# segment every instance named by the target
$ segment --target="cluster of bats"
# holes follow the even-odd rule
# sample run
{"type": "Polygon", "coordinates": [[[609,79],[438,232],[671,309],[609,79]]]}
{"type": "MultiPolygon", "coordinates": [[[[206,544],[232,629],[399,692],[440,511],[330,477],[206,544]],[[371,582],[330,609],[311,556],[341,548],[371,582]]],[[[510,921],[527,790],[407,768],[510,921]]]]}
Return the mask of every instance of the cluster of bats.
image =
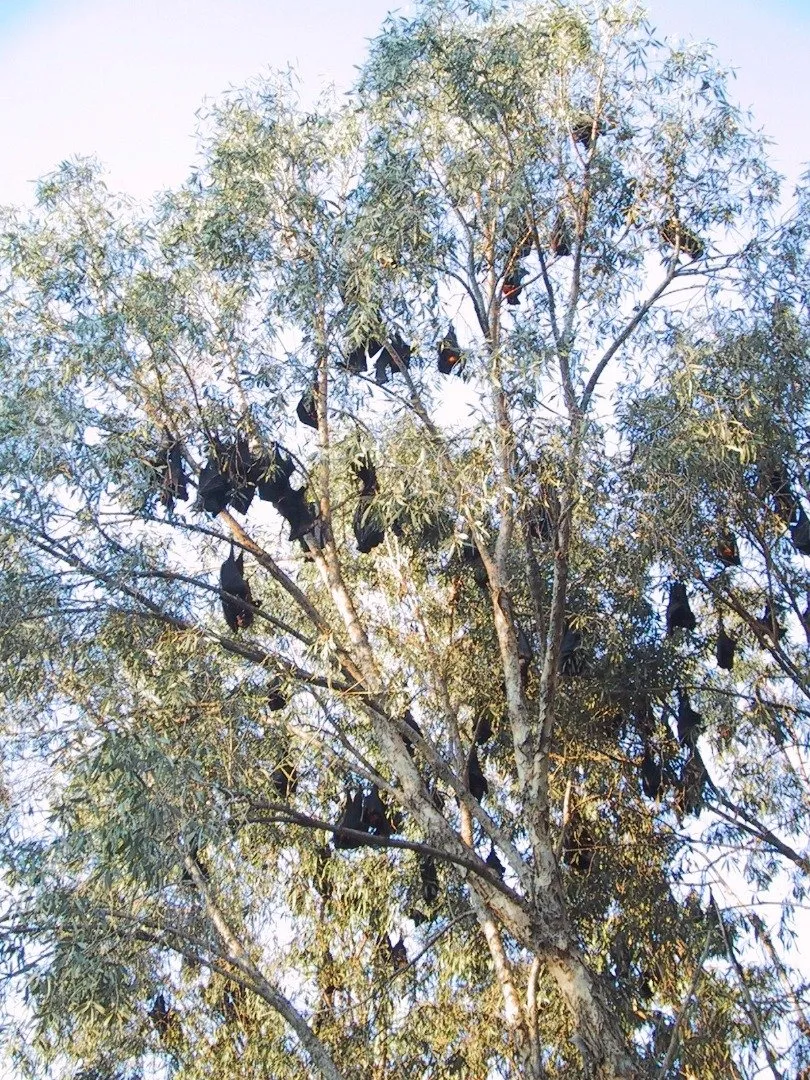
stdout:
{"type": "MultiPolygon", "coordinates": [[[[318,517],[316,508],[306,500],[305,489],[294,489],[290,482],[295,466],[289,453],[275,442],[269,453],[252,454],[246,436],[240,433],[231,442],[216,437],[212,438],[208,458],[198,474],[196,509],[215,516],[230,507],[242,514],[247,514],[256,494],[263,500],[271,502],[290,525],[290,540],[299,540],[308,534],[317,532],[318,517]]],[[[155,464],[161,483],[161,499],[170,511],[176,501],[188,501],[188,481],[180,442],[166,433],[159,458],[155,464]]]]}
{"type": "MultiPolygon", "coordinates": [[[[290,484],[295,468],[291,455],[275,442],[269,453],[252,454],[246,437],[239,433],[232,442],[213,438],[209,455],[198,476],[196,509],[215,515],[230,507],[245,515],[255,495],[271,503],[290,526],[289,539],[309,552],[305,537],[321,548],[325,534],[316,504],[307,500],[306,490],[290,484]]],[[[363,847],[365,836],[388,837],[401,828],[403,815],[386,807],[377,786],[349,788],[332,840],[335,851],[363,847]]],[[[379,386],[411,367],[412,349],[398,331],[387,342],[372,338],[350,350],[344,364],[351,375],[366,375],[372,363],[379,386]]],[[[698,810],[706,774],[695,743],[703,722],[684,691],[678,691],[677,728],[679,742],[689,750],[679,783],[686,812],[698,810]]],[[[231,549],[219,571],[223,618],[232,632],[251,627],[259,601],[254,599],[244,573],[244,552],[231,549]]],[[[385,527],[373,503],[379,487],[373,463],[366,457],[354,469],[360,489],[352,525],[359,553],[367,554],[384,541],[385,527]]],[[[810,521],[791,490],[784,468],[772,475],[769,488],[777,513],[789,528],[795,549],[810,556],[810,521]]],[[[160,472],[163,503],[171,510],[176,501],[188,501],[189,495],[181,443],[167,434],[156,469],[160,472]]],[[[476,751],[490,740],[493,733],[490,709],[484,708],[475,717],[472,742],[465,766],[465,780],[471,795],[480,802],[490,791],[476,751]]],[[[563,676],[582,676],[588,665],[580,632],[570,620],[565,624],[557,670],[563,676]]],[[[534,242],[526,237],[510,260],[500,290],[508,305],[518,306],[528,272],[521,262],[532,254],[534,242]]],[[[696,624],[684,582],[675,580],[670,586],[666,617],[667,635],[679,629],[694,631],[696,624]]],[[[658,228],[661,241],[694,260],[703,257],[705,248],[701,240],[674,216],[658,228]]],[[[641,768],[642,790],[649,799],[658,799],[665,783],[666,767],[646,740],[641,768]]],[[[461,374],[465,363],[452,322],[437,345],[439,374],[461,374]]],[[[562,854],[567,864],[584,871],[590,867],[595,845],[582,824],[576,836],[570,835],[562,854]]],[[[431,909],[441,893],[436,863],[430,854],[418,856],[422,900],[431,909]]],[[[160,992],[148,1012],[162,1039],[169,1036],[178,1019],[160,992]]],[[[571,256],[570,226],[560,210],[550,233],[549,248],[556,257],[571,256]]],[[[296,406],[297,419],[305,426],[319,428],[316,383],[306,390],[296,406]]],[[[465,542],[460,557],[482,589],[489,587],[485,567],[475,543],[465,542]]],[[[272,782],[278,796],[286,800],[298,785],[296,767],[282,764],[273,773],[272,782]]],[[[737,642],[726,633],[721,618],[716,647],[717,666],[731,671],[737,642]]],[[[571,129],[574,140],[588,150],[604,126],[585,116],[571,129]]],[[[736,540],[728,531],[720,539],[716,553],[724,568],[741,565],[736,540]]],[[[529,638],[518,625],[519,664],[525,690],[533,657],[529,638]]],[[[380,935],[395,968],[408,966],[404,942],[380,935]]],[[[768,604],[757,624],[776,641],[783,632],[768,604]]],[[[267,705],[270,710],[283,709],[287,703],[278,678],[268,688],[267,705]]],[[[548,514],[541,514],[532,525],[539,540],[551,540],[552,528],[548,514]]],[[[485,864],[501,879],[506,871],[492,844],[485,864]]],[[[403,722],[420,735],[419,727],[408,712],[403,722]]],[[[416,908],[410,913],[417,925],[428,917],[416,908]]],[[[413,756],[413,744],[406,736],[405,746],[413,756]]]]}
{"type": "MultiPolygon", "coordinates": [[[[290,526],[289,539],[310,552],[306,539],[321,548],[326,534],[316,504],[307,500],[305,487],[293,488],[294,460],[277,442],[267,451],[252,454],[247,437],[240,433],[231,441],[213,438],[198,480],[196,508],[216,516],[229,506],[246,515],[255,495],[271,503],[290,526]]],[[[401,826],[402,815],[387,809],[376,786],[349,790],[332,840],[335,850],[362,848],[365,836],[388,837],[401,826]]],[[[371,338],[349,351],[344,365],[351,375],[365,375],[373,363],[376,382],[384,386],[392,376],[410,370],[412,349],[397,331],[388,341],[371,338]]],[[[706,772],[695,744],[703,722],[682,689],[678,692],[677,737],[689,754],[678,782],[685,811],[698,809],[706,772]]],[[[254,599],[244,573],[244,553],[231,549],[220,569],[221,604],[225,621],[233,633],[251,627],[260,602],[254,599]]],[[[367,457],[353,467],[360,491],[352,523],[358,551],[365,555],[384,542],[385,526],[375,506],[378,484],[375,467],[367,457]]],[[[789,530],[793,547],[810,557],[810,520],[791,488],[786,468],[780,465],[765,481],[775,513],[789,530]]],[[[163,503],[171,510],[176,500],[188,501],[189,495],[181,443],[166,433],[158,465],[163,503]]],[[[471,795],[480,802],[490,790],[476,751],[493,736],[489,710],[482,710],[475,720],[472,742],[465,766],[465,782],[471,795]]],[[[581,676],[589,667],[580,632],[572,619],[565,623],[557,669],[560,676],[581,676]]],[[[666,613],[667,634],[695,630],[696,622],[684,581],[671,583],[666,613]]],[[[527,273],[520,260],[530,257],[535,243],[527,239],[518,245],[503,279],[502,294],[509,305],[518,305],[527,273]]],[[[645,738],[641,772],[642,791],[649,799],[659,799],[668,774],[667,766],[645,738]]],[[[703,243],[674,217],[659,228],[662,241],[695,260],[704,254],[703,243]]],[[[437,345],[439,374],[461,374],[465,362],[452,322],[437,345]]],[[[304,391],[295,412],[301,424],[318,429],[318,389],[315,383],[304,391]]],[[[486,568],[474,542],[465,541],[459,555],[482,590],[488,588],[486,568]]],[[[715,656],[719,668],[732,671],[737,643],[725,630],[721,616],[715,656]]],[[[741,565],[736,537],[726,530],[720,537],[715,553],[724,569],[741,565]]],[[[439,890],[435,863],[429,856],[420,859],[423,900],[432,906],[439,890]]],[[[556,256],[571,254],[566,218],[558,216],[549,243],[556,256]]],[[[546,508],[528,523],[533,535],[546,542],[553,537],[552,513],[546,508]]],[[[518,625],[519,662],[525,690],[532,658],[531,643],[518,625]]],[[[279,797],[288,798],[298,780],[292,770],[275,770],[273,782],[279,797]]],[[[776,642],[784,632],[768,603],[757,626],[776,642]]],[[[589,148],[595,130],[590,120],[574,130],[574,140],[589,148]]],[[[269,708],[285,708],[286,700],[276,679],[268,694],[269,708]]],[[[486,864],[501,878],[505,870],[492,846],[486,864]]],[[[157,999],[155,1020],[162,1024],[161,1001],[157,999]]],[[[416,722],[409,718],[404,721],[418,733],[416,722]]],[[[580,845],[580,862],[588,847],[580,845]]],[[[412,754],[412,743],[406,737],[406,746],[412,754]]]]}
{"type": "Polygon", "coordinates": [[[660,797],[668,779],[676,789],[676,809],[683,814],[697,813],[702,805],[703,791],[708,775],[697,747],[697,738],[702,728],[702,716],[693,709],[685,691],[678,690],[677,725],[678,741],[688,751],[679,776],[675,774],[672,767],[656,754],[649,742],[645,741],[641,770],[642,790],[647,797],[657,801],[660,797]]]}
{"type": "MultiPolygon", "coordinates": [[[[688,696],[683,690],[678,690],[677,729],[679,742],[687,749],[687,758],[678,782],[680,808],[686,813],[697,812],[702,804],[703,787],[707,779],[707,773],[695,743],[702,726],[702,718],[691,706],[688,696]]],[[[805,556],[810,556],[810,522],[800,501],[791,488],[787,470],[782,464],[766,477],[763,484],[764,493],[770,500],[774,513],[789,530],[792,545],[796,551],[805,556]]],[[[678,630],[695,631],[696,617],[690,606],[686,584],[682,581],[675,581],[670,584],[666,616],[667,635],[671,636],[678,630]]],[[[664,786],[666,767],[656,755],[649,743],[645,743],[641,772],[642,788],[647,797],[657,800],[664,786]]],[[[737,640],[726,632],[721,615],[715,651],[718,669],[733,671],[737,640]]],[[[715,554],[723,570],[741,566],[741,561],[736,537],[727,529],[720,535],[715,554]]],[[[762,615],[754,620],[754,628],[777,644],[785,632],[770,604],[766,602],[762,615]]],[[[806,628],[810,627],[810,606],[802,618],[806,628]]]]}
{"type": "MultiPolygon", "coordinates": [[[[352,375],[366,375],[370,365],[374,365],[376,383],[386,385],[393,374],[410,370],[412,349],[397,330],[389,340],[383,341],[374,335],[350,350],[343,365],[352,375]]],[[[527,228],[522,239],[508,261],[501,287],[502,295],[509,306],[518,306],[528,272],[521,262],[532,254],[536,241],[533,228],[527,228]]],[[[703,242],[673,215],[658,228],[659,239],[679,253],[694,259],[702,258],[705,252],[703,242]]],[[[437,344],[439,374],[462,374],[465,358],[461,351],[452,321],[446,333],[437,344]]],[[[548,241],[551,252],[558,257],[571,256],[571,229],[564,213],[559,211],[554,221],[548,241]]],[[[316,402],[317,386],[313,384],[305,390],[297,406],[296,412],[300,423],[318,429],[318,418],[316,402]]],[[[572,132],[575,140],[589,150],[594,135],[603,133],[603,127],[588,117],[575,125],[572,132]]]]}
{"type": "MultiPolygon", "coordinates": [[[[295,468],[291,455],[275,442],[269,453],[252,454],[246,437],[239,433],[231,443],[214,437],[209,456],[199,473],[196,508],[216,516],[229,506],[246,515],[255,495],[271,503],[290,526],[289,541],[299,541],[307,554],[306,536],[320,548],[325,535],[316,504],[307,501],[305,488],[294,488],[290,482],[295,468]]],[[[333,839],[335,850],[361,848],[364,836],[388,837],[402,826],[402,813],[387,809],[375,784],[368,790],[348,789],[333,839]]],[[[365,375],[373,363],[376,383],[385,386],[393,375],[409,370],[413,350],[397,331],[388,342],[371,338],[351,350],[344,364],[351,375],[365,375]]],[[[231,549],[220,569],[221,604],[225,622],[233,633],[250,627],[260,602],[254,599],[244,573],[244,553],[231,549]]],[[[384,526],[373,504],[379,488],[374,465],[366,457],[354,470],[361,489],[352,524],[359,553],[367,554],[384,541],[384,526]]],[[[167,434],[156,467],[161,476],[162,501],[171,510],[176,502],[189,500],[181,443],[167,434]]],[[[778,512],[789,526],[795,548],[810,556],[810,522],[791,492],[784,471],[773,478],[772,489],[778,512]]],[[[480,802],[490,789],[475,748],[487,744],[493,733],[489,710],[483,709],[475,719],[472,744],[466,761],[465,778],[470,794],[480,802]]],[[[702,722],[681,690],[677,714],[679,740],[691,750],[681,783],[687,791],[689,770],[702,789],[702,764],[694,744],[702,722]]],[[[566,622],[557,669],[564,676],[579,676],[588,668],[580,631],[566,622]]],[[[500,291],[509,306],[518,306],[527,272],[521,261],[531,255],[534,243],[526,237],[508,266],[500,291]]],[[[703,243],[674,217],[658,229],[663,242],[696,260],[704,255],[703,243]]],[[[684,582],[671,585],[667,614],[667,631],[696,628],[684,582]]],[[[465,363],[452,322],[437,346],[439,374],[461,374],[465,363]]],[[[641,770],[644,794],[658,799],[664,780],[664,768],[646,743],[641,770]]],[[[418,856],[422,899],[432,909],[440,892],[436,863],[431,855],[418,856]]],[[[160,992],[148,1012],[161,1038],[167,1039],[178,1020],[160,992]]],[[[555,257],[571,255],[570,228],[562,211],[558,212],[548,244],[555,257]]],[[[301,424],[318,429],[317,384],[306,389],[295,409],[301,424]]],[[[565,861],[581,870],[590,867],[594,844],[580,836],[564,849],[565,861]]],[[[487,573],[475,543],[465,542],[460,556],[482,589],[487,589],[487,573]]],[[[279,765],[271,779],[278,796],[286,800],[298,785],[295,766],[279,765]]],[[[586,116],[572,128],[573,139],[587,150],[604,127],[586,116]]],[[[731,670],[736,643],[723,629],[722,620],[717,645],[718,666],[731,670]]],[[[519,664],[525,690],[533,651],[526,633],[518,626],[519,664]]],[[[722,536],[717,552],[724,566],[740,565],[735,539],[729,534],[722,536]]],[[[408,960],[402,937],[395,943],[386,935],[380,937],[396,969],[407,966],[408,960]]],[[[268,687],[267,705],[270,710],[283,709],[287,703],[277,678],[268,687]]],[[[506,871],[492,844],[485,864],[501,879],[506,871]]],[[[763,630],[777,639],[781,631],[767,606],[761,621],[763,630]]],[[[535,524],[539,539],[551,539],[550,522],[542,514],[535,524]]],[[[408,712],[403,722],[420,735],[418,726],[408,712]]],[[[411,913],[417,925],[427,918],[418,908],[411,913]]],[[[406,737],[406,748],[413,755],[413,743],[406,737]]]]}
{"type": "MultiPolygon", "coordinates": [[[[397,330],[390,339],[384,342],[374,337],[355,347],[348,354],[343,365],[351,375],[366,375],[370,364],[374,365],[376,382],[380,385],[388,384],[392,375],[410,370],[412,354],[412,348],[402,337],[397,330]]],[[[443,374],[460,373],[463,366],[461,353],[452,323],[447,332],[437,345],[439,372],[443,374]]],[[[318,390],[317,385],[313,384],[305,390],[296,407],[296,415],[302,424],[317,430],[318,426],[317,400],[318,390]]]]}
{"type": "Polygon", "coordinates": [[[377,785],[372,785],[369,791],[357,790],[347,790],[345,798],[345,805],[336,826],[333,843],[336,850],[354,849],[363,846],[364,841],[361,834],[388,837],[402,824],[395,813],[389,821],[389,812],[382,800],[377,785]]]}
{"type": "MultiPolygon", "coordinates": [[[[366,836],[388,837],[401,830],[404,818],[401,811],[392,811],[384,803],[376,785],[372,785],[367,791],[360,787],[346,789],[343,809],[335,826],[332,844],[335,851],[364,847],[366,836]]],[[[418,858],[421,895],[422,900],[430,909],[436,906],[441,891],[435,859],[429,854],[420,854],[418,858]]],[[[380,934],[378,944],[388,956],[395,969],[405,968],[408,963],[407,951],[402,936],[395,944],[386,934],[380,934]]],[[[419,908],[415,907],[408,913],[418,927],[430,918],[419,908]]],[[[321,873],[319,890],[325,896],[329,895],[329,888],[324,889],[324,879],[321,873]]],[[[328,857],[329,848],[322,850],[322,855],[328,857]]],[[[410,726],[417,730],[417,725],[411,719],[410,726]]]]}
{"type": "MultiPolygon", "coordinates": [[[[216,516],[230,505],[235,511],[246,515],[256,492],[260,498],[271,502],[290,525],[290,541],[299,540],[306,554],[309,549],[303,537],[308,536],[320,547],[323,542],[323,528],[315,504],[307,501],[305,488],[293,488],[289,481],[295,469],[291,456],[275,442],[269,454],[252,455],[245,435],[239,433],[233,441],[212,438],[209,456],[199,473],[196,508],[216,516]]],[[[352,375],[364,375],[374,363],[376,382],[385,385],[393,374],[410,370],[412,349],[397,330],[385,343],[373,337],[350,350],[344,364],[352,375]]],[[[236,599],[222,602],[226,621],[233,631],[250,626],[253,616],[249,587],[244,579],[243,554],[235,558],[233,550],[221,569],[221,589],[236,599]]],[[[384,531],[372,505],[378,482],[371,464],[357,471],[361,485],[360,502],[352,522],[359,552],[366,554],[383,541],[384,531]]],[[[176,501],[188,501],[188,484],[181,443],[167,433],[156,468],[161,475],[162,499],[170,511],[176,501]]],[[[535,241],[528,230],[510,261],[501,289],[508,304],[517,306],[527,272],[520,262],[532,253],[535,241]]],[[[445,375],[462,373],[465,360],[459,345],[453,323],[437,345],[438,371],[445,375]]],[[[662,240],[696,259],[703,254],[703,245],[673,217],[660,228],[662,240]]],[[[297,404],[296,415],[302,424],[318,429],[317,384],[310,385],[297,404]]],[[[573,140],[589,150],[594,136],[603,133],[603,125],[584,114],[572,127],[573,140]]],[[[560,212],[551,232],[550,247],[557,256],[570,255],[569,231],[564,216],[560,212]]],[[[801,507],[792,531],[810,546],[810,525],[801,507]]],[[[477,577],[484,569],[476,564],[477,577]]]]}
{"type": "MultiPolygon", "coordinates": [[[[177,1043],[182,1031],[179,1013],[167,999],[165,993],[161,990],[157,994],[148,1009],[147,1013],[161,1041],[170,1045],[177,1043]]],[[[230,1024],[238,1021],[246,1000],[247,992],[241,984],[228,980],[218,997],[217,1005],[225,1021],[230,1024]]]]}
{"type": "MultiPolygon", "coordinates": [[[[295,468],[291,456],[276,443],[268,454],[251,455],[247,440],[239,434],[230,445],[217,439],[198,479],[198,507],[214,515],[230,505],[245,514],[255,494],[272,503],[290,525],[290,541],[302,540],[307,535],[321,541],[317,508],[306,500],[304,489],[294,489],[290,481],[295,468]]],[[[388,813],[375,786],[369,791],[347,791],[345,808],[338,822],[334,842],[336,850],[363,846],[362,834],[388,837],[400,824],[400,817],[388,813]]],[[[233,632],[250,627],[260,603],[254,599],[244,575],[244,555],[232,549],[220,569],[221,600],[224,619],[233,632]]],[[[689,752],[678,785],[685,810],[697,810],[706,774],[695,745],[702,718],[690,706],[686,693],[679,691],[677,719],[678,738],[689,752]]],[[[384,525],[373,505],[378,489],[376,470],[367,456],[353,467],[360,491],[352,527],[359,551],[366,554],[384,541],[384,525]]],[[[782,465],[766,479],[765,488],[775,513],[788,528],[795,550],[810,557],[810,520],[791,487],[786,469],[782,465]]],[[[479,802],[488,792],[488,782],[482,771],[476,747],[485,745],[492,735],[492,722],[487,709],[477,716],[464,776],[471,795],[479,802]]],[[[179,443],[167,438],[161,458],[163,501],[189,498],[179,443]]],[[[695,631],[696,620],[684,581],[675,581],[670,584],[666,616],[667,635],[671,636],[678,630],[695,631]]],[[[564,629],[557,669],[562,676],[581,676],[588,666],[580,631],[568,620],[564,629]]],[[[646,739],[641,769],[642,790],[649,799],[659,798],[668,771],[646,739]]],[[[460,550],[461,563],[469,568],[480,589],[488,588],[486,569],[476,544],[468,539],[460,550]]],[[[722,531],[714,553],[724,569],[741,565],[736,537],[729,531],[722,531]]],[[[737,643],[725,630],[721,616],[715,656],[719,668],[732,671],[737,643]]],[[[531,642],[518,624],[518,646],[521,675],[525,690],[532,658],[531,642]]],[[[448,372],[461,360],[452,326],[440,346],[440,363],[446,362],[448,372]]],[[[784,631],[767,603],[762,617],[755,621],[762,632],[777,642],[784,631]]],[[[269,708],[283,708],[287,704],[277,679],[268,691],[269,708]]],[[[294,788],[293,777],[273,774],[278,794],[286,799],[294,788]]],[[[493,849],[488,864],[501,875],[504,870],[493,849]]],[[[409,715],[405,722],[418,733],[416,722],[409,715]]],[[[412,742],[406,738],[406,745],[412,754],[412,742]]]]}
{"type": "MultiPolygon", "coordinates": [[[[200,471],[196,509],[216,515],[230,506],[242,514],[246,514],[256,493],[261,500],[269,501],[290,526],[289,540],[300,542],[306,554],[310,551],[304,538],[308,537],[318,548],[324,544],[324,528],[316,504],[307,500],[305,488],[293,488],[291,480],[295,467],[291,455],[275,442],[269,453],[251,454],[247,438],[239,433],[231,444],[216,438],[208,459],[200,471]]],[[[230,553],[220,567],[220,584],[223,615],[229,628],[235,633],[252,625],[256,608],[261,604],[253,597],[244,572],[244,552],[236,554],[232,543],[230,553]]],[[[378,488],[376,472],[372,463],[366,457],[354,470],[361,489],[353,520],[353,530],[359,553],[368,553],[384,541],[384,525],[373,504],[378,488]]],[[[156,466],[161,482],[161,494],[164,504],[171,508],[176,500],[188,501],[188,484],[181,447],[178,441],[167,436],[156,466]]]]}
{"type": "MultiPolygon", "coordinates": [[[[696,234],[687,228],[675,214],[658,226],[657,232],[660,240],[679,254],[694,260],[701,259],[705,253],[705,245],[696,234]]],[[[531,255],[534,247],[533,229],[529,228],[509,263],[501,288],[502,295],[509,306],[519,305],[524,280],[529,274],[520,261],[531,255]]],[[[571,227],[564,212],[559,210],[552,226],[548,242],[549,249],[554,256],[561,258],[572,255],[571,238],[571,227]]],[[[582,146],[586,151],[590,150],[595,137],[606,133],[606,124],[601,120],[596,121],[584,112],[573,124],[571,131],[574,142],[582,146]]],[[[636,186],[632,180],[629,184],[630,191],[636,186]]],[[[632,220],[627,211],[628,222],[632,220]]]]}

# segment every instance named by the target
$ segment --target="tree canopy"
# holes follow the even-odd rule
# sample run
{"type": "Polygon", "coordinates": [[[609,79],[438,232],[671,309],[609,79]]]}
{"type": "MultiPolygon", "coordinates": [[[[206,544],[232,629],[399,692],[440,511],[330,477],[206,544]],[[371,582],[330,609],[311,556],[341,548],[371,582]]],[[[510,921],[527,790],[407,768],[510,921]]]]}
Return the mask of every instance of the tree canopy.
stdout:
{"type": "Polygon", "coordinates": [[[0,619],[4,900],[0,919],[9,1055],[20,1075],[125,1080],[146,1076],[262,1078],[713,1078],[808,1075],[808,999],[790,947],[810,875],[808,751],[810,606],[808,493],[807,191],[785,217],[763,141],[727,97],[727,77],[705,48],[662,45],[633,4],[431,2],[382,26],[349,98],[305,110],[281,76],[226,97],[205,119],[199,163],[186,184],[145,211],[108,192],[94,163],[69,161],[40,182],[33,211],[4,210],[0,230],[0,619]]]}

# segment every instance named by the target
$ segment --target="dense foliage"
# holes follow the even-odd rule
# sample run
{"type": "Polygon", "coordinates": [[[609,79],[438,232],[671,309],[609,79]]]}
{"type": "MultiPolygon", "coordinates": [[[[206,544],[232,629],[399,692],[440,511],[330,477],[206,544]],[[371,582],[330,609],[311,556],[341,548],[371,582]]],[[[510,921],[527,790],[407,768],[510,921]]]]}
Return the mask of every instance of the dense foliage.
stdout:
{"type": "Polygon", "coordinates": [[[40,184],[34,211],[5,211],[0,232],[0,491],[4,893],[2,946],[9,1054],[21,1075],[127,1080],[143,1076],[277,1078],[697,1077],[804,1076],[810,1065],[806,993],[789,946],[808,880],[808,497],[807,206],[777,224],[779,189],[761,144],[725,95],[725,77],[704,50],[662,46],[630,5],[547,3],[508,6],[438,0],[383,26],[349,100],[304,111],[282,79],[229,97],[208,117],[199,169],[148,216],[111,195],[88,162],[66,163],[40,184]]]}

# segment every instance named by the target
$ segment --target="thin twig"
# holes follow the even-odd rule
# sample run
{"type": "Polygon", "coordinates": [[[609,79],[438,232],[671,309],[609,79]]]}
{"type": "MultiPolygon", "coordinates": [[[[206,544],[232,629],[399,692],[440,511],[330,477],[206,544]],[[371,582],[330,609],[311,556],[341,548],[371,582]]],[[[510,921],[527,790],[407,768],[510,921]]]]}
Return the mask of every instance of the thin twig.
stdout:
{"type": "Polygon", "coordinates": [[[759,1016],[745,981],[745,975],[734,951],[719,909],[714,897],[710,893],[710,901],[715,913],[717,921],[721,931],[727,955],[733,966],[744,998],[746,1002],[746,1012],[756,1032],[775,1080],[783,1080],[783,1076],[777,1068],[773,1053],[767,1041],[759,1019],[759,1016]]]}
{"type": "Polygon", "coordinates": [[[713,927],[710,925],[708,930],[704,947],[693,975],[691,983],[675,1021],[665,1059],[658,1073],[657,1080],[664,1080],[674,1061],[678,1046],[678,1039],[679,1033],[697,988],[710,951],[713,927]]]}

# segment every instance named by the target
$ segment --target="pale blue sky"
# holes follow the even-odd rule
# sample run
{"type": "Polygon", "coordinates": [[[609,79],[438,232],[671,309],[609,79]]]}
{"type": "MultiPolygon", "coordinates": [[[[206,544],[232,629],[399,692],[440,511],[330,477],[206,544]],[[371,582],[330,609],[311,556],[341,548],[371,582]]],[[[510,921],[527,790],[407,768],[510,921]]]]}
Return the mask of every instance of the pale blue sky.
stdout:
{"type": "MultiPolygon", "coordinates": [[[[195,112],[205,97],[215,97],[229,86],[239,86],[264,69],[292,64],[298,67],[305,85],[314,89],[330,80],[345,89],[364,53],[366,39],[372,37],[389,8],[408,6],[379,0],[188,0],[0,0],[0,202],[18,202],[30,198],[31,182],[71,153],[95,154],[108,166],[110,185],[140,198],[182,181],[194,154],[195,112]]],[[[732,95],[744,106],[753,108],[757,124],[775,139],[774,162],[793,182],[810,156],[810,64],[810,0],[648,0],[651,19],[663,35],[714,40],[721,60],[739,69],[732,95]]]]}
{"type": "Polygon", "coordinates": [[[5,33],[18,21],[22,19],[38,7],[42,7],[48,0],[1,0],[0,5],[0,32],[5,33]]]}

